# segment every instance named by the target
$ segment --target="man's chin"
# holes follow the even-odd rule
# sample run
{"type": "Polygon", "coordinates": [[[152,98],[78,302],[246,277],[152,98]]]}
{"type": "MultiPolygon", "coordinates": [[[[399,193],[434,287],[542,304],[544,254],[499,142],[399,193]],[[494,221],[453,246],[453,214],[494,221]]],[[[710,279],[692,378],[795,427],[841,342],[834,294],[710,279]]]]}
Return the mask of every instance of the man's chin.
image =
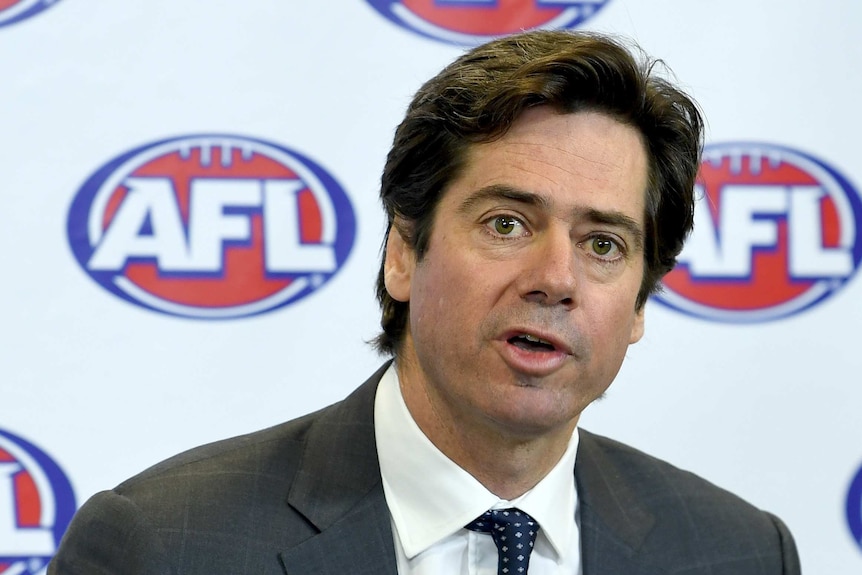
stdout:
{"type": "MultiPolygon", "coordinates": [[[[524,441],[532,441],[557,437],[570,436],[578,422],[582,409],[575,406],[566,407],[556,398],[539,399],[534,397],[531,401],[527,401],[506,405],[498,405],[494,412],[489,415],[494,424],[502,434],[515,440],[524,441]]],[[[541,391],[533,387],[530,391],[541,391]]]]}

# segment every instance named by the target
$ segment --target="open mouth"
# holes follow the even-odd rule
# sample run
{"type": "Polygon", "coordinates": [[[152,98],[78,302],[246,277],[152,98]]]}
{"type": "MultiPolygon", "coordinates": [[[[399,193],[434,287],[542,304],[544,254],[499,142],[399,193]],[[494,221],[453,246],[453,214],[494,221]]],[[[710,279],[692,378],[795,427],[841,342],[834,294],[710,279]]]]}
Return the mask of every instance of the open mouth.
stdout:
{"type": "Polygon", "coordinates": [[[528,334],[521,334],[512,337],[507,340],[510,344],[527,351],[540,351],[547,352],[556,350],[554,345],[547,341],[528,334]]]}

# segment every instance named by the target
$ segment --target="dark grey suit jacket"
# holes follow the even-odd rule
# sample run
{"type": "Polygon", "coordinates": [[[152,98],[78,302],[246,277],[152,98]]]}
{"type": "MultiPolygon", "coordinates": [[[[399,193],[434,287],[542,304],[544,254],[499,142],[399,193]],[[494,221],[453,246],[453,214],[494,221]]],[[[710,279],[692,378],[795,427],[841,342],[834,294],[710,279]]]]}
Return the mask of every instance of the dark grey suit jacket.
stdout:
{"type": "MultiPolygon", "coordinates": [[[[373,421],[374,395],[385,366],[344,401],[304,417],[260,432],[197,448],[156,465],[110,491],[95,494],[78,512],[49,568],[48,575],[216,575],[225,574],[278,575],[336,574],[397,575],[392,534],[376,454],[373,421]]],[[[691,474],[618,443],[582,430],[575,472],[581,513],[583,575],[795,575],[801,570],[790,533],[778,519],[691,474]]]]}

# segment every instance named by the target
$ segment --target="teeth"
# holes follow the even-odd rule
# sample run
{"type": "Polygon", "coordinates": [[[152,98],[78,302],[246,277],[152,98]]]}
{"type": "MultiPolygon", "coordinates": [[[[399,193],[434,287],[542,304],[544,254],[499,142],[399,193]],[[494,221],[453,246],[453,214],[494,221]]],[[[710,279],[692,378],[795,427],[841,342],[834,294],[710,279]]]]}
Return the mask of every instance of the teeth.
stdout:
{"type": "Polygon", "coordinates": [[[540,343],[544,344],[551,345],[551,343],[536,337],[529,334],[525,334],[521,337],[523,337],[528,341],[534,343],[540,343]]]}

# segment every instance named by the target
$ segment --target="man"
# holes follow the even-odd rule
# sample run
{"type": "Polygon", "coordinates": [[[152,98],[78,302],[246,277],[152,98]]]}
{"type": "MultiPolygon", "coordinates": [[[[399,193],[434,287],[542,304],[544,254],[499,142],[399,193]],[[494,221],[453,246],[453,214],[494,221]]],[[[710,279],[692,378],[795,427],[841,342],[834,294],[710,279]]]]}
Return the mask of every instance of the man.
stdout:
{"type": "Polygon", "coordinates": [[[697,477],[620,444],[576,428],[581,411],[610,386],[629,346],[643,335],[645,301],[672,266],[692,225],[694,179],[701,159],[702,121],[695,104],[616,42],[597,35],[541,31],[496,40],[461,57],[419,90],[398,130],[384,171],[381,194],[390,222],[378,284],[383,330],[376,345],[396,357],[341,403],[271,429],[192,450],[160,464],[89,501],[76,516],[48,572],[55,574],[290,574],[329,573],[422,575],[448,573],[629,575],[662,573],[756,575],[800,573],[794,542],[781,521],[697,477]]]}

